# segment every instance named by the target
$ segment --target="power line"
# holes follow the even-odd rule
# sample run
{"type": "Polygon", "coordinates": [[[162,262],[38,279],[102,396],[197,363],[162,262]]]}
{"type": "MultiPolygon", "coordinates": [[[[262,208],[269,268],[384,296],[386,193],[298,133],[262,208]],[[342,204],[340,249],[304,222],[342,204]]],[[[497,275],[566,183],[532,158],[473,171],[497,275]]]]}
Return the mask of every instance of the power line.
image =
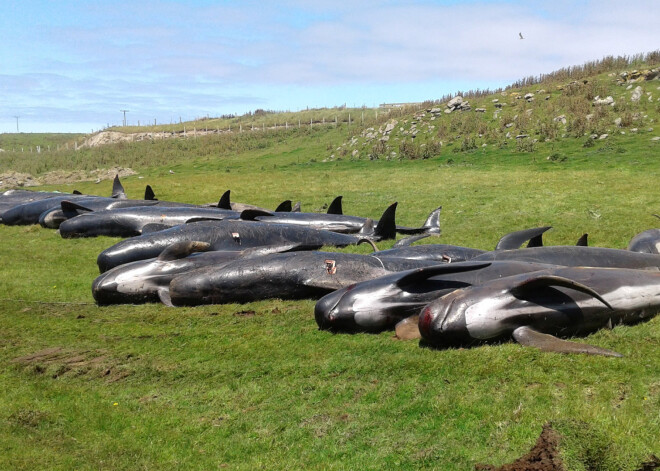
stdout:
{"type": "Polygon", "coordinates": [[[14,117],[16,120],[17,134],[19,131],[19,124],[18,120],[20,116],[14,116],[14,117]]]}
{"type": "Polygon", "coordinates": [[[123,112],[123,126],[126,127],[126,113],[130,111],[131,110],[120,110],[118,111],[123,112]]]}

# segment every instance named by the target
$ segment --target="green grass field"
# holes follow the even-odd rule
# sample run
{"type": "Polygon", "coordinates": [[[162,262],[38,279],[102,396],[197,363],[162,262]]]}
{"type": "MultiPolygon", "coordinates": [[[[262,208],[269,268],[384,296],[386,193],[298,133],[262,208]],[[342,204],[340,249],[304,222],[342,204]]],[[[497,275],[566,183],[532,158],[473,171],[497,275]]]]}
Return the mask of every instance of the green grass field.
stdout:
{"type": "MultiPolygon", "coordinates": [[[[635,470],[653,454],[660,456],[660,319],[593,334],[584,341],[623,353],[622,359],[544,353],[512,343],[465,349],[434,350],[395,340],[391,332],[374,335],[335,335],[317,330],[313,315],[314,301],[268,301],[238,305],[169,309],[159,305],[96,307],[90,285],[97,274],[96,255],[119,239],[106,238],[69,240],[38,226],[0,228],[0,469],[246,469],[419,469],[470,470],[477,463],[506,464],[529,450],[548,421],[561,436],[560,450],[567,470],[635,470]]],[[[136,143],[83,150],[51,159],[0,157],[0,172],[20,166],[46,171],[67,165],[94,168],[104,165],[131,165],[140,173],[122,180],[129,196],[138,197],[149,182],[160,199],[202,203],[216,200],[228,188],[234,200],[274,208],[283,198],[302,202],[303,211],[319,210],[336,195],[343,194],[345,213],[378,217],[389,203],[398,201],[398,223],[418,226],[432,209],[442,204],[442,236],[434,241],[490,249],[506,232],[544,225],[554,226],[544,237],[546,245],[573,244],[586,231],[593,246],[624,248],[635,233],[659,225],[652,213],[660,213],[660,143],[650,141],[649,134],[617,134],[586,148],[582,137],[539,143],[535,153],[493,146],[458,153],[444,146],[439,155],[424,160],[322,160],[351,136],[347,127],[306,130],[136,143]]],[[[58,190],[108,194],[111,182],[57,186],[58,190]]]]}

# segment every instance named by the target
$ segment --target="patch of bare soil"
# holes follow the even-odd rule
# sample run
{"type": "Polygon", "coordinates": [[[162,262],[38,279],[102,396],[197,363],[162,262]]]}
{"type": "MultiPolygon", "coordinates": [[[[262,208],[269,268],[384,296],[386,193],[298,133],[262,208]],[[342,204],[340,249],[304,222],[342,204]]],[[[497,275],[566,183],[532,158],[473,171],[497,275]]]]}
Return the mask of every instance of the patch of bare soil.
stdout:
{"type": "Polygon", "coordinates": [[[135,142],[153,140],[160,140],[174,138],[194,137],[212,134],[219,134],[229,132],[228,130],[212,129],[197,129],[193,128],[186,131],[171,132],[167,131],[149,132],[126,133],[114,131],[102,131],[91,136],[83,142],[82,146],[92,147],[123,142],[135,142]]]}
{"type": "Polygon", "coordinates": [[[637,471],[652,471],[658,469],[660,469],[660,458],[654,455],[649,456],[649,461],[642,463],[640,469],[639,467],[637,471]]]}
{"type": "Polygon", "coordinates": [[[104,378],[106,382],[110,383],[118,381],[130,376],[132,372],[123,367],[104,350],[93,350],[77,351],[67,350],[62,347],[53,347],[13,359],[12,362],[30,369],[33,373],[49,375],[54,379],[67,375],[75,376],[90,375],[100,378],[104,378]]]}
{"type": "Polygon", "coordinates": [[[9,171],[10,172],[0,173],[0,190],[5,189],[21,187],[28,186],[36,186],[40,184],[29,174],[15,172],[9,171]]]}
{"type": "Polygon", "coordinates": [[[558,433],[553,430],[550,424],[545,424],[539,437],[535,445],[529,452],[513,462],[500,467],[496,467],[491,465],[479,464],[475,466],[475,471],[566,471],[560,458],[558,448],[560,437],[558,433]]]}
{"type": "Polygon", "coordinates": [[[244,310],[235,312],[234,313],[235,316],[248,317],[252,317],[257,313],[253,310],[244,310]]]}
{"type": "Polygon", "coordinates": [[[40,177],[34,177],[29,174],[14,172],[11,171],[0,174],[0,190],[23,187],[64,184],[93,180],[100,181],[107,180],[111,180],[118,174],[120,178],[136,174],[136,172],[130,168],[116,167],[105,169],[97,169],[89,171],[73,171],[57,170],[49,172],[40,177]]]}

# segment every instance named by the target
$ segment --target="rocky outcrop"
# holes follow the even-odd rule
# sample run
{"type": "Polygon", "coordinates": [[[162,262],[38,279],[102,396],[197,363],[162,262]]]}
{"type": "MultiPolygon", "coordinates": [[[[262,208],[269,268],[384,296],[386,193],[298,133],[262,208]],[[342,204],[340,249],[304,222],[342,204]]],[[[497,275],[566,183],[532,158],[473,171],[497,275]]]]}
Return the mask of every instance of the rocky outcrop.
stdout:
{"type": "Polygon", "coordinates": [[[471,108],[468,102],[463,100],[463,96],[458,95],[453,98],[448,102],[444,111],[446,113],[450,113],[454,111],[469,111],[471,108]]]}
{"type": "Polygon", "coordinates": [[[608,97],[602,99],[598,96],[596,96],[593,101],[593,104],[597,106],[601,106],[606,105],[614,106],[615,102],[612,96],[606,96],[608,97]]]}

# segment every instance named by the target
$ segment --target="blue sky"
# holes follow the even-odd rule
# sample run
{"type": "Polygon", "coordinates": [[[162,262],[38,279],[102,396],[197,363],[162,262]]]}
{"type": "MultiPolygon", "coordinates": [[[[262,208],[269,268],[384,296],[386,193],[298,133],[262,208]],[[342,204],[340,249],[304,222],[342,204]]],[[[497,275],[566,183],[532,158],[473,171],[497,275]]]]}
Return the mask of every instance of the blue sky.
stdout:
{"type": "Polygon", "coordinates": [[[0,16],[0,132],[15,132],[17,115],[20,132],[87,132],[123,122],[119,109],[128,109],[127,123],[163,123],[231,113],[242,114],[256,109],[289,110],[338,105],[375,106],[384,102],[407,102],[434,99],[458,90],[502,87],[517,79],[612,55],[630,55],[659,49],[660,0],[620,1],[454,1],[340,0],[221,1],[201,0],[179,1],[72,1],[6,0],[0,16]]]}

